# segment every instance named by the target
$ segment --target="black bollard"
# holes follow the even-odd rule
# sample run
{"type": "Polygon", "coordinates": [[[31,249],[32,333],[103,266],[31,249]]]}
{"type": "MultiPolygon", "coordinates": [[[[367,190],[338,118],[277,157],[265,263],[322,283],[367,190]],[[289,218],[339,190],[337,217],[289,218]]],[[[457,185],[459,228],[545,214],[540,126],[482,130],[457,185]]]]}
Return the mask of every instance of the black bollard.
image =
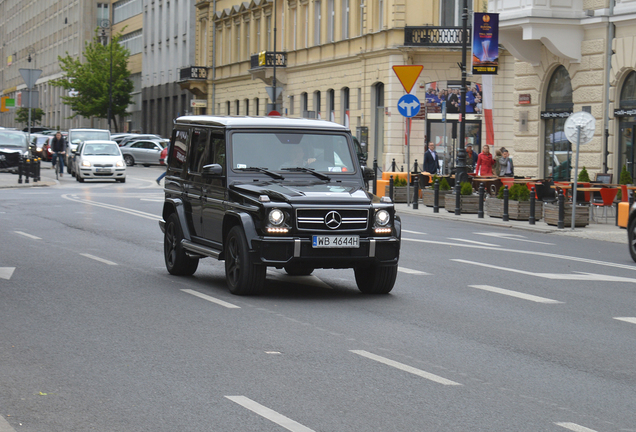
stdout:
{"type": "Polygon", "coordinates": [[[400,172],[404,172],[404,168],[403,165],[401,165],[400,172]]]}
{"type": "Polygon", "coordinates": [[[414,172],[419,172],[418,162],[416,158],[415,160],[414,167],[414,172]]]}
{"type": "Polygon", "coordinates": [[[483,182],[480,184],[478,189],[479,197],[478,218],[484,218],[484,202],[485,190],[483,182]]]}
{"type": "Polygon", "coordinates": [[[391,175],[389,181],[389,197],[390,197],[393,202],[394,200],[394,195],[393,197],[394,191],[394,184],[393,175],[391,175]]]}
{"type": "Polygon", "coordinates": [[[415,175],[413,178],[414,191],[413,202],[413,209],[418,209],[419,207],[419,175],[415,175]]]}
{"type": "Polygon", "coordinates": [[[21,184],[23,183],[22,177],[23,173],[23,161],[21,158],[18,163],[18,173],[19,177],[18,178],[18,183],[21,184]]]}
{"type": "Polygon", "coordinates": [[[28,184],[29,182],[31,160],[29,159],[27,159],[25,163],[24,169],[25,179],[25,184],[28,184]]]}
{"type": "Polygon", "coordinates": [[[531,188],[530,201],[530,207],[529,224],[534,225],[536,221],[535,216],[535,202],[536,196],[534,187],[531,188]]]}
{"type": "Polygon", "coordinates": [[[439,179],[435,179],[434,186],[434,205],[433,209],[434,213],[439,213],[439,179]]]}
{"type": "Polygon", "coordinates": [[[377,196],[377,170],[378,168],[377,159],[374,159],[373,164],[374,177],[373,180],[373,194],[377,196]]]}
{"type": "Polygon", "coordinates": [[[34,167],[33,178],[34,182],[38,182],[39,180],[39,168],[40,160],[39,158],[35,158],[34,161],[34,167]]]}
{"type": "Polygon", "coordinates": [[[502,220],[505,221],[509,221],[509,190],[507,185],[504,186],[503,197],[503,211],[502,220]]]}
{"type": "Polygon", "coordinates": [[[565,206],[565,200],[562,189],[560,189],[558,193],[558,204],[559,208],[558,213],[558,220],[557,227],[558,229],[562,229],[564,228],[565,206]]]}
{"type": "Polygon", "coordinates": [[[396,172],[397,171],[397,167],[396,163],[395,158],[392,159],[391,170],[392,172],[396,172]]]}
{"type": "Polygon", "coordinates": [[[455,183],[455,215],[461,215],[461,186],[460,182],[458,178],[456,178],[455,183]]]}

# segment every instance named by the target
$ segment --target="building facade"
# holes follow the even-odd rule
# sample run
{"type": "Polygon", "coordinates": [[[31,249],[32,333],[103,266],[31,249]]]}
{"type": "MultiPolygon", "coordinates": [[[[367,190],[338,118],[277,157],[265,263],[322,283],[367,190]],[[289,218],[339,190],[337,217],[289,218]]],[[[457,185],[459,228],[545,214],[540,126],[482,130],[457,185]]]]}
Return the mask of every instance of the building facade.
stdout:
{"type": "Polygon", "coordinates": [[[142,129],[144,133],[153,133],[167,137],[171,135],[173,121],[176,117],[190,113],[193,94],[181,88],[178,83],[181,71],[187,72],[194,63],[195,31],[194,22],[195,13],[194,0],[143,0],[143,24],[144,28],[142,66],[143,75],[141,80],[143,105],[142,114],[142,129]]]}

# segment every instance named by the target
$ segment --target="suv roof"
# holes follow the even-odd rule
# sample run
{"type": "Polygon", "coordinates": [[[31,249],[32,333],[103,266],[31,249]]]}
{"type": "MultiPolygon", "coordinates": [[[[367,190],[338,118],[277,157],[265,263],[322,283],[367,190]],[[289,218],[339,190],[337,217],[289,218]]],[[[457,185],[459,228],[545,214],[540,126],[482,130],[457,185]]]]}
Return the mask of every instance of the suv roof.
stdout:
{"type": "Polygon", "coordinates": [[[345,131],[350,129],[339,124],[323,120],[298,118],[276,117],[227,116],[198,115],[200,116],[183,116],[176,119],[176,124],[199,124],[213,126],[219,126],[235,128],[287,128],[310,129],[340,130],[345,131]]]}

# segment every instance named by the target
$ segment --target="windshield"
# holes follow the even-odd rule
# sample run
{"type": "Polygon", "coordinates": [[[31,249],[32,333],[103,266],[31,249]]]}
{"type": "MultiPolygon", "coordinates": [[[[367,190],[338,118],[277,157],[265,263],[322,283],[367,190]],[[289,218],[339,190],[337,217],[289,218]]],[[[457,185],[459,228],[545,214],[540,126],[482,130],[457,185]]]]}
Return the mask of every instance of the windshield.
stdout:
{"type": "Polygon", "coordinates": [[[107,131],[72,131],[71,136],[70,142],[76,144],[83,141],[90,140],[110,140],[110,133],[107,131]]]}
{"type": "Polygon", "coordinates": [[[86,144],[83,151],[83,155],[96,155],[115,156],[119,156],[120,152],[119,147],[115,144],[86,144]]]}
{"type": "Polygon", "coordinates": [[[0,146],[7,148],[10,147],[10,148],[27,149],[27,138],[26,134],[13,132],[4,132],[0,131],[0,146]]]}
{"type": "Polygon", "coordinates": [[[294,170],[301,173],[311,169],[320,172],[343,173],[353,173],[355,168],[346,135],[295,132],[285,131],[261,131],[257,132],[234,132],[231,139],[232,170],[243,170],[250,167],[259,167],[272,171],[295,172],[291,168],[307,168],[307,170],[294,170]]]}

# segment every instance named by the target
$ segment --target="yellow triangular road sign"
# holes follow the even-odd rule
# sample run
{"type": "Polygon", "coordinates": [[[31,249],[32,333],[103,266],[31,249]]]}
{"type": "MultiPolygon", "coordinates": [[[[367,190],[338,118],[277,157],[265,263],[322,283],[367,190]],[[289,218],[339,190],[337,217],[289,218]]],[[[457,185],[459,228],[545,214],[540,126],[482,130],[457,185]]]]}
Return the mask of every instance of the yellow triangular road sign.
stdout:
{"type": "Polygon", "coordinates": [[[421,72],[423,69],[423,65],[402,65],[400,66],[394,66],[392,67],[397,76],[406,92],[410,93],[421,72]]]}

